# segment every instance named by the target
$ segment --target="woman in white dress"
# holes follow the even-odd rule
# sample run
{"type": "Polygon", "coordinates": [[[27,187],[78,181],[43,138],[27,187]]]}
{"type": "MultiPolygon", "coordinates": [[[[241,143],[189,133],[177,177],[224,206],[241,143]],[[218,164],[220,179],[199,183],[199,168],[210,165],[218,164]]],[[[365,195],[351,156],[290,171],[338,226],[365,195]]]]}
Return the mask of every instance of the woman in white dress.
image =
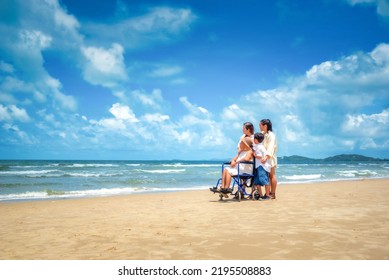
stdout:
{"type": "Polygon", "coordinates": [[[275,196],[277,184],[276,174],[275,170],[277,166],[277,142],[276,135],[273,133],[272,128],[272,124],[270,120],[268,119],[264,119],[260,121],[259,126],[260,130],[264,135],[264,139],[263,143],[266,149],[267,153],[266,157],[262,158],[262,163],[267,162],[265,161],[270,160],[271,166],[271,172],[269,173],[270,185],[271,185],[270,196],[273,200],[277,197],[275,196]]]}
{"type": "MultiPolygon", "coordinates": [[[[253,161],[253,151],[252,149],[253,145],[253,141],[250,136],[245,136],[247,137],[242,138],[239,144],[239,150],[237,155],[233,158],[231,160],[230,166],[224,168],[222,176],[222,185],[220,191],[223,192],[229,192],[229,189],[232,177],[238,174],[238,164],[243,161],[253,161]]],[[[241,164],[239,167],[239,173],[246,173],[251,174],[253,166],[252,164],[241,164]]]]}

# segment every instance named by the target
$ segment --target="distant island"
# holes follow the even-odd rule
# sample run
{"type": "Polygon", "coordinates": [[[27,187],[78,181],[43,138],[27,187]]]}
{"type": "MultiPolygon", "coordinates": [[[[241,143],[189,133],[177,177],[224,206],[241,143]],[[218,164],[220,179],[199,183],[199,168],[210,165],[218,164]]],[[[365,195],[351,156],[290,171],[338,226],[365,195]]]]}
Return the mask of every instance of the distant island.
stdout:
{"type": "Polygon", "coordinates": [[[380,159],[378,158],[368,157],[356,154],[340,154],[342,155],[338,155],[321,159],[315,159],[296,155],[290,156],[288,156],[278,157],[278,162],[283,164],[290,163],[329,163],[333,162],[337,163],[342,162],[378,162],[389,161],[389,159],[380,159]]]}

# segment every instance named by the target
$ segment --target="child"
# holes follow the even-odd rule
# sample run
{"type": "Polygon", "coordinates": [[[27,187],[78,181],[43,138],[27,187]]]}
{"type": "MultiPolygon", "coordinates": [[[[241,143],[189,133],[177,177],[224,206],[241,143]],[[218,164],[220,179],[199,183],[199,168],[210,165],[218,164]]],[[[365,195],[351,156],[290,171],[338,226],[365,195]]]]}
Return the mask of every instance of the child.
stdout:
{"type": "Polygon", "coordinates": [[[263,161],[266,157],[267,153],[265,148],[263,144],[264,136],[262,133],[255,133],[254,138],[254,144],[253,148],[254,152],[254,157],[256,158],[255,165],[256,171],[256,175],[254,179],[254,187],[256,187],[258,191],[260,200],[270,200],[270,190],[269,173],[271,169],[271,165],[270,160],[263,161]],[[266,195],[262,196],[261,186],[265,186],[265,194],[266,195]]]}

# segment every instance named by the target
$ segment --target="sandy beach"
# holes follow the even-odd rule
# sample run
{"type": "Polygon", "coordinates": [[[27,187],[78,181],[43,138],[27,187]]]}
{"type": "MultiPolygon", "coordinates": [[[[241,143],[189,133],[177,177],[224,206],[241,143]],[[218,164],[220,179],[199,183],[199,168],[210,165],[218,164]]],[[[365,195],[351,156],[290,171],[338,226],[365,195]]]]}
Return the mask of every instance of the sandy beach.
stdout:
{"type": "Polygon", "coordinates": [[[0,203],[0,259],[62,259],[107,259],[137,259],[141,260],[158,259],[263,259],[272,260],[295,259],[318,259],[385,260],[389,259],[389,179],[378,179],[376,180],[344,181],[295,185],[279,185],[276,200],[268,201],[245,201],[239,202],[229,199],[222,201],[208,190],[171,193],[147,194],[67,200],[0,203]]]}

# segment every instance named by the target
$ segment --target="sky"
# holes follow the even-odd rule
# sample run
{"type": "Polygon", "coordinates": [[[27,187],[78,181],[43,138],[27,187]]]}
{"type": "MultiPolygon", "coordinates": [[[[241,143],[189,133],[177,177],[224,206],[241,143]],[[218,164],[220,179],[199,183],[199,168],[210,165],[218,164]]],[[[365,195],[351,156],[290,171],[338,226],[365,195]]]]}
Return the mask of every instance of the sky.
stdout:
{"type": "Polygon", "coordinates": [[[235,155],[244,122],[251,121],[258,132],[260,119],[271,119],[278,143],[278,156],[298,155],[315,158],[323,158],[339,154],[355,154],[389,159],[389,0],[304,0],[298,1],[274,0],[209,1],[205,0],[171,1],[124,0],[108,1],[49,0],[0,0],[0,159],[84,159],[109,160],[172,159],[195,160],[228,159],[235,155]]]}

